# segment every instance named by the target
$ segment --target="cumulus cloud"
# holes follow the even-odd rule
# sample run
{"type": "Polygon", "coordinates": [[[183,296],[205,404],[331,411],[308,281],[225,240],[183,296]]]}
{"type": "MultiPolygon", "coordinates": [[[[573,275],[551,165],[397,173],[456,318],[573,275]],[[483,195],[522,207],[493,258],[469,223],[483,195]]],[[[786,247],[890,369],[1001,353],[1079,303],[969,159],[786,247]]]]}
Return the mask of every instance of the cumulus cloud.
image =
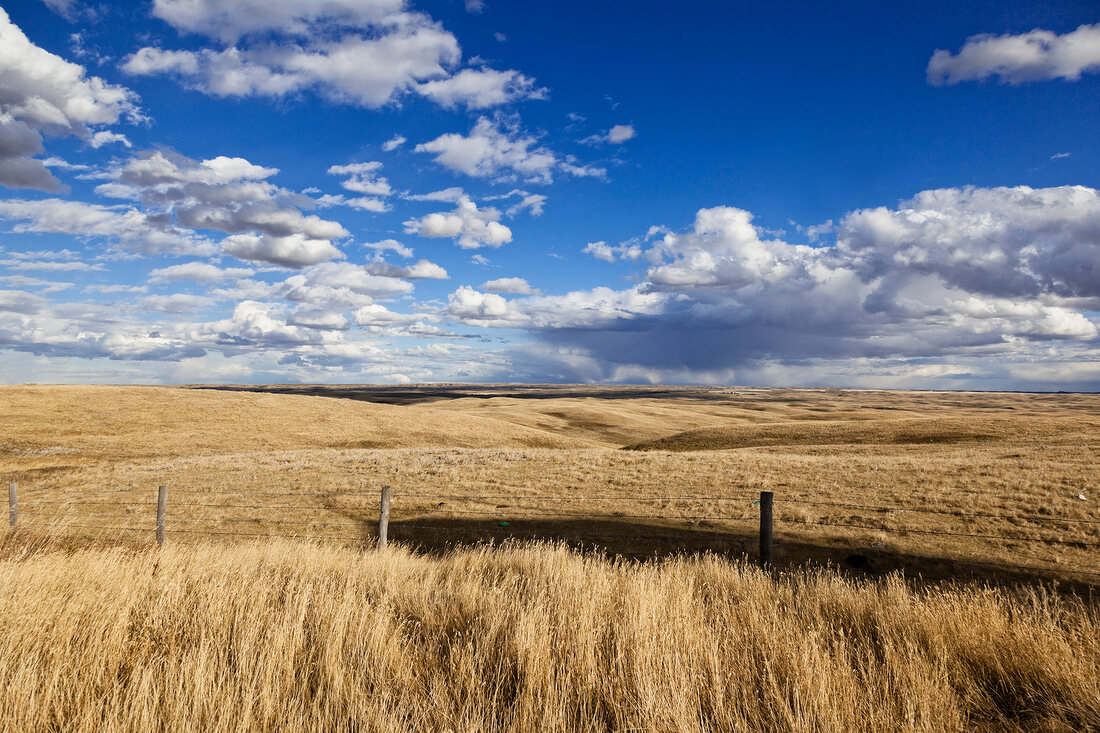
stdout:
{"type": "Polygon", "coordinates": [[[270,263],[290,268],[299,268],[342,257],[343,253],[326,239],[314,239],[300,233],[283,236],[277,236],[266,234],[238,234],[229,236],[223,239],[221,244],[224,252],[239,259],[270,263]]]}
{"type": "Polygon", "coordinates": [[[514,70],[498,71],[488,68],[464,69],[445,79],[424,82],[417,87],[417,92],[449,110],[461,105],[471,109],[484,109],[523,99],[546,99],[547,89],[536,87],[534,80],[514,70]]]}
{"type": "Polygon", "coordinates": [[[270,296],[297,302],[339,304],[357,306],[373,303],[374,299],[407,294],[414,288],[407,280],[388,274],[373,274],[368,266],[341,262],[326,262],[305,269],[302,273],[294,275],[268,289],[270,296]]]}
{"type": "Polygon", "coordinates": [[[937,50],[930,59],[927,69],[928,83],[935,85],[948,85],[996,77],[1002,83],[1013,84],[1058,79],[1075,82],[1085,73],[1100,73],[1100,23],[1092,25],[1082,25],[1072,32],[1060,35],[1050,31],[1038,29],[1018,35],[978,35],[970,37],[956,55],[947,50],[937,50]]]}
{"type": "Polygon", "coordinates": [[[255,270],[248,268],[221,268],[209,263],[195,261],[151,270],[148,278],[149,282],[155,284],[184,280],[202,283],[211,283],[234,279],[249,277],[255,274],[255,270]]]}
{"type": "Polygon", "coordinates": [[[257,165],[243,158],[222,156],[200,161],[159,150],[134,156],[111,173],[112,182],[96,187],[99,194],[123,198],[134,198],[174,219],[177,225],[198,229],[216,230],[228,234],[221,242],[223,251],[238,258],[296,268],[344,256],[331,240],[349,236],[347,230],[337,222],[305,214],[292,204],[298,197],[266,181],[279,170],[257,165]]]}
{"type": "Polygon", "coordinates": [[[75,201],[51,198],[38,200],[9,199],[0,201],[0,219],[15,222],[13,232],[59,233],[84,238],[104,238],[121,249],[148,254],[206,255],[213,251],[213,243],[188,231],[174,226],[169,219],[140,211],[131,207],[111,207],[75,201]]]}
{"type": "Polygon", "coordinates": [[[617,258],[621,259],[638,260],[642,255],[642,247],[636,243],[625,243],[615,246],[609,245],[603,241],[589,243],[582,249],[582,253],[589,254],[597,259],[609,262],[615,262],[617,258]]]}
{"type": "Polygon", "coordinates": [[[394,193],[387,179],[378,173],[382,167],[382,163],[377,161],[366,162],[331,166],[327,172],[331,175],[347,176],[341,184],[346,190],[365,195],[359,198],[341,199],[341,203],[365,210],[377,212],[387,211],[389,207],[383,200],[394,193]]]}
{"type": "Polygon", "coordinates": [[[668,297],[661,293],[644,292],[639,288],[617,291],[604,287],[553,296],[534,296],[509,300],[495,293],[483,293],[469,286],[462,286],[450,295],[442,314],[457,322],[475,326],[499,328],[528,328],[544,334],[550,334],[560,329],[570,330],[581,329],[622,328],[624,323],[632,321],[642,316],[658,314],[668,297]]]}
{"type": "Polygon", "coordinates": [[[384,262],[376,262],[368,263],[364,266],[368,272],[372,274],[411,280],[426,279],[450,279],[447,272],[441,265],[422,259],[409,266],[399,266],[384,262]]]}
{"type": "Polygon", "coordinates": [[[178,50],[144,47],[125,59],[123,70],[134,75],[167,74],[204,93],[222,97],[266,96],[279,97],[311,90],[335,102],[377,108],[399,99],[403,94],[418,93],[448,108],[458,105],[481,108],[542,94],[531,79],[515,71],[496,71],[488,68],[455,70],[462,58],[456,38],[424,14],[407,11],[404,0],[320,0],[234,3],[227,0],[157,0],[153,13],[180,29],[213,37],[225,45],[220,49],[178,50]]]}
{"type": "MultiPolygon", "coordinates": [[[[688,232],[665,231],[639,257],[650,263],[641,282],[631,288],[509,299],[463,287],[453,293],[442,313],[469,325],[528,329],[553,349],[573,355],[573,379],[727,381],[746,376],[764,383],[845,383],[844,374],[876,375],[867,385],[927,383],[992,356],[1000,363],[1066,360],[1068,352],[1096,361],[1100,291],[1100,191],[1078,186],[1051,188],[972,188],[925,191],[895,207],[852,211],[837,223],[835,243],[820,247],[802,246],[767,237],[746,211],[732,207],[701,208],[688,232]]],[[[595,242],[588,250],[598,256],[608,245],[595,242]]]]}
{"type": "Polygon", "coordinates": [[[399,256],[407,259],[413,257],[414,253],[412,249],[393,239],[387,239],[376,242],[363,243],[362,246],[372,250],[379,256],[386,252],[393,252],[399,256]]]}
{"type": "Polygon", "coordinates": [[[489,293],[528,295],[539,294],[538,290],[531,287],[525,279],[516,277],[506,277],[487,281],[481,285],[481,289],[489,293]]]}
{"type": "Polygon", "coordinates": [[[0,7],[0,184],[12,187],[54,191],[60,189],[60,182],[36,156],[44,151],[43,136],[77,136],[97,147],[97,142],[112,134],[105,131],[94,133],[93,128],[116,123],[123,117],[135,121],[141,118],[135,94],[123,87],[109,84],[98,77],[87,77],[83,67],[65,60],[33,44],[13,22],[4,10],[0,7]]]}
{"type": "Polygon", "coordinates": [[[406,232],[428,238],[452,238],[461,248],[474,249],[482,247],[499,247],[513,239],[511,229],[499,222],[501,214],[496,208],[491,207],[479,208],[468,195],[462,194],[457,196],[455,209],[450,212],[439,212],[408,220],[404,224],[406,232]]]}
{"type": "Polygon", "coordinates": [[[550,183],[556,170],[576,176],[603,176],[605,171],[580,165],[567,157],[564,161],[546,147],[539,145],[538,140],[515,129],[507,129],[485,117],[480,117],[468,135],[453,133],[445,134],[431,141],[419,144],[414,148],[415,152],[432,153],[436,163],[452,171],[471,176],[501,180],[518,177],[532,183],[550,183]]]}
{"type": "Polygon", "coordinates": [[[347,329],[349,320],[342,314],[334,311],[305,308],[296,310],[288,318],[286,322],[290,325],[325,331],[330,330],[337,331],[347,329]]]}
{"type": "Polygon", "coordinates": [[[416,321],[418,317],[414,315],[396,313],[379,304],[371,304],[357,309],[354,315],[355,325],[364,326],[384,326],[405,325],[416,321]]]}

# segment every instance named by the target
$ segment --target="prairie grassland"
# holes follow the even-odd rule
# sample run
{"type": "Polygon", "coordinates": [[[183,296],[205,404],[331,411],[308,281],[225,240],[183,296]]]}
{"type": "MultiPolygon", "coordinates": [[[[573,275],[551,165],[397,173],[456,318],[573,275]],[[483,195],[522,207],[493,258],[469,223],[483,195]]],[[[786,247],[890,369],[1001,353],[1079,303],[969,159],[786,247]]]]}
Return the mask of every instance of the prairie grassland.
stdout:
{"type": "Polygon", "coordinates": [[[0,387],[0,478],[20,482],[21,524],[76,536],[102,537],[93,527],[139,527],[117,535],[148,542],[157,485],[169,485],[169,534],[173,542],[233,540],[234,535],[298,534],[372,540],[379,486],[393,486],[392,537],[438,549],[456,540],[507,536],[583,539],[632,556],[712,549],[736,557],[754,550],[757,493],[767,489],[776,493],[777,555],[782,563],[839,562],[858,554],[872,574],[898,570],[930,577],[1020,578],[1021,574],[968,561],[1053,568],[1042,577],[1080,581],[1098,578],[1071,571],[1100,571],[1100,530],[1096,488],[1100,463],[1100,396],[809,390],[522,387],[427,389],[279,388],[284,394],[145,387],[0,387]],[[802,500],[950,511],[948,515],[793,503],[802,500]],[[83,500],[116,502],[107,508],[65,503],[83,500]],[[261,491],[288,495],[242,500],[243,495],[261,491]],[[365,397],[403,403],[381,404],[339,397],[365,397]],[[649,540],[647,535],[680,537],[683,541],[649,540]],[[567,501],[574,496],[603,497],[600,501],[567,501]],[[1051,522],[1054,516],[1097,523],[1051,522]],[[951,535],[897,532],[899,527],[951,535]],[[679,501],[645,501],[654,497],[687,497],[679,501]],[[1010,541],[970,535],[1013,537],[1010,541]]]}
{"type": "Polygon", "coordinates": [[[1097,609],[1086,601],[1041,590],[992,590],[965,585],[915,589],[896,577],[857,583],[823,571],[792,572],[775,581],[754,568],[713,556],[673,557],[646,563],[614,561],[549,544],[457,550],[438,557],[399,549],[366,553],[339,546],[275,540],[240,545],[167,545],[163,550],[64,544],[23,531],[0,540],[0,692],[5,700],[0,725],[4,730],[125,731],[274,730],[283,731],[945,731],[968,730],[1069,731],[1100,729],[1100,639],[1097,609]]]}
{"type": "Polygon", "coordinates": [[[1051,541],[1100,542],[1100,523],[1053,523],[1054,516],[1096,522],[1100,398],[1092,395],[979,395],[801,390],[698,390],[499,388],[385,391],[279,389],[286,394],[133,387],[0,387],[0,478],[19,482],[20,526],[0,539],[0,730],[671,731],[758,730],[1100,730],[1100,614],[1091,592],[1100,569],[1097,548],[1051,541]],[[778,579],[761,574],[746,558],[756,540],[754,494],[776,491],[778,579]],[[379,486],[392,485],[391,550],[372,551],[379,486]],[[154,491],[169,485],[168,545],[152,546],[154,491]],[[798,500],[934,509],[945,515],[801,504],[798,500]],[[559,538],[611,551],[582,553],[558,543],[509,541],[511,532],[524,539],[559,538]],[[855,556],[865,561],[847,575],[819,566],[855,556]],[[1053,571],[1017,573],[972,562],[1037,565],[1053,571]],[[899,532],[898,527],[971,535],[1010,535],[1016,540],[899,532]]]}

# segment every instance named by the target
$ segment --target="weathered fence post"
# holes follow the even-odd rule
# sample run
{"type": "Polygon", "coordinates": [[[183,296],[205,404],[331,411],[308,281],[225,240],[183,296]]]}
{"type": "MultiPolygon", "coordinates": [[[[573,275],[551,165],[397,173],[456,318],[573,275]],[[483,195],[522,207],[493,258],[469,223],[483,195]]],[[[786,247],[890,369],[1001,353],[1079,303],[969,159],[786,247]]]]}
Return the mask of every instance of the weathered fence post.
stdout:
{"type": "Polygon", "coordinates": [[[156,539],[158,544],[163,545],[165,540],[166,509],[167,501],[167,486],[161,485],[158,490],[157,514],[156,523],[156,539]]]}
{"type": "Polygon", "coordinates": [[[383,549],[387,546],[391,491],[390,486],[382,486],[381,495],[378,536],[378,548],[383,549]]]}
{"type": "Polygon", "coordinates": [[[9,509],[9,515],[10,527],[14,528],[17,524],[18,517],[17,498],[17,482],[10,482],[8,487],[9,509]]]}
{"type": "Polygon", "coordinates": [[[770,570],[773,564],[773,492],[767,491],[760,491],[760,529],[759,533],[760,553],[760,563],[763,570],[770,570]]]}

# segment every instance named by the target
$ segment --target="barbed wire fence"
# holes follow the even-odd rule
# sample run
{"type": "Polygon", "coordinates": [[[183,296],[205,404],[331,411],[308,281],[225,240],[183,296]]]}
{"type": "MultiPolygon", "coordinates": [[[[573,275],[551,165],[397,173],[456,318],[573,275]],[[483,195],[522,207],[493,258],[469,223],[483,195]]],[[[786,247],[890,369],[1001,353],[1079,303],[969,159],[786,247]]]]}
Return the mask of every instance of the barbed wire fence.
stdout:
{"type": "MultiPolygon", "coordinates": [[[[636,544],[664,542],[705,549],[736,545],[766,568],[774,568],[774,527],[814,526],[898,536],[925,535],[1009,543],[1022,542],[1083,549],[1100,548],[1100,540],[1051,536],[1049,532],[1100,526],[1100,519],[1036,514],[1011,514],[838,502],[783,497],[777,500],[773,492],[764,491],[757,495],[688,495],[653,497],[453,493],[412,493],[393,495],[388,485],[375,492],[187,489],[184,501],[173,502],[169,528],[168,488],[161,485],[155,495],[146,488],[101,489],[93,498],[54,498],[35,496],[20,503],[17,483],[9,483],[9,517],[12,530],[20,524],[20,510],[30,509],[28,520],[58,530],[145,535],[163,545],[167,536],[269,538],[360,542],[367,546],[385,547],[390,538],[412,544],[447,541],[457,544],[513,539],[557,539],[577,544],[608,548],[607,540],[629,540],[636,544]],[[1006,535],[887,525],[881,515],[925,514],[964,519],[988,519],[1015,523],[1030,522],[1047,529],[1038,536],[1006,535]],[[581,521],[611,526],[624,520],[686,521],[696,534],[657,524],[629,533],[534,525],[581,521]],[[612,502],[654,507],[657,511],[630,513],[617,509],[606,511],[553,511],[521,506],[533,502],[564,504],[612,502]],[[809,519],[774,513],[777,506],[785,510],[788,505],[852,511],[878,515],[878,525],[874,517],[809,519]],[[742,512],[683,513],[673,508],[678,504],[710,502],[742,512]],[[470,504],[508,501],[491,509],[453,508],[447,502],[470,504]],[[316,512],[364,517],[354,521],[334,521],[316,516],[316,512]],[[434,517],[454,521],[456,517],[474,517],[464,526],[434,522],[434,517]],[[401,508],[398,521],[391,521],[391,505],[396,499],[401,508]],[[730,526],[747,524],[750,533],[730,534],[730,526]],[[287,497],[300,501],[319,500],[329,505],[291,503],[287,497]],[[759,525],[755,539],[750,534],[753,525],[759,525]],[[274,527],[280,531],[247,531],[274,527]],[[300,518],[280,518],[290,512],[300,518]],[[745,551],[756,544],[755,554],[745,551]]],[[[945,557],[936,559],[960,565],[1002,569],[1036,576],[1067,575],[1091,584],[1100,581],[1100,569],[1037,566],[945,557]]],[[[510,488],[525,492],[526,488],[495,485],[493,491],[510,488]]]]}

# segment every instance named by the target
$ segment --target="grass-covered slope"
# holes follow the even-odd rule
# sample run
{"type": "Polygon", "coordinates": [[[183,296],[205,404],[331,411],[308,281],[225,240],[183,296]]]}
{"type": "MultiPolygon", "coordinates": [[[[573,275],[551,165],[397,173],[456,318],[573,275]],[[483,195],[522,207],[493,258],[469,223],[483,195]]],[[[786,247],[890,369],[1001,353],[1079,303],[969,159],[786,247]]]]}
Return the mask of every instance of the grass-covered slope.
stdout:
{"type": "Polygon", "coordinates": [[[706,451],[775,446],[883,445],[953,444],[1023,437],[1021,430],[1036,438],[1064,435],[1082,431],[1087,426],[1076,418],[1030,419],[1023,421],[1016,419],[972,417],[958,418],[934,417],[923,418],[834,421],[830,420],[728,425],[695,429],[627,446],[629,450],[706,451]]]}
{"type": "Polygon", "coordinates": [[[0,729],[16,731],[194,731],[198,730],[359,731],[955,731],[964,730],[1075,731],[1100,729],[1100,638],[1096,611],[1075,598],[963,586],[914,590],[895,579],[853,584],[829,573],[793,573],[776,582],[753,568],[713,557],[679,558],[648,564],[617,563],[546,546],[457,551],[440,557],[412,555],[399,549],[381,553],[271,541],[261,545],[169,547],[159,550],[44,548],[10,537],[0,544],[0,729]]]}

